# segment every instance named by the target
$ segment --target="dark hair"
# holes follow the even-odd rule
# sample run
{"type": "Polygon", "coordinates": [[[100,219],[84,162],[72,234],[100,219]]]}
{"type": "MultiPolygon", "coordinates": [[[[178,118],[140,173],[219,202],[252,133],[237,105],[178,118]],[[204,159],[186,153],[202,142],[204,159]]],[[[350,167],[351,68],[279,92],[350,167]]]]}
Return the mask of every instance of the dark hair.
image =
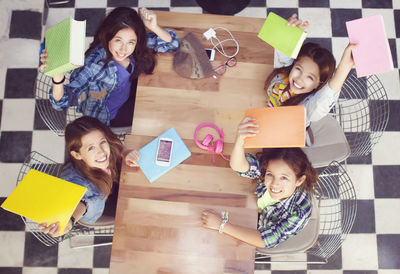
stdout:
{"type": "Polygon", "coordinates": [[[300,186],[301,189],[312,193],[318,177],[317,171],[313,168],[310,162],[304,152],[299,148],[268,148],[257,154],[258,159],[259,157],[262,176],[263,180],[265,175],[268,164],[270,160],[282,160],[293,170],[295,174],[297,180],[305,174],[305,180],[300,186]]]}
{"type": "MultiPolygon", "coordinates": [[[[283,74],[288,76],[293,67],[296,63],[299,60],[303,57],[308,57],[312,59],[318,66],[320,75],[320,83],[315,89],[308,93],[302,94],[297,95],[289,99],[282,104],[285,105],[296,105],[303,101],[305,98],[321,89],[329,80],[332,76],[334,72],[336,65],[335,59],[330,51],[322,47],[318,44],[314,43],[307,43],[302,46],[297,58],[292,65],[275,69],[272,72],[267,78],[265,84],[265,91],[269,88],[271,82],[274,77],[279,74],[283,74]]],[[[289,89],[289,84],[285,89],[285,91],[289,89]]]]}
{"type": "Polygon", "coordinates": [[[103,192],[107,197],[110,193],[113,182],[118,182],[119,170],[122,160],[122,155],[123,145],[116,135],[110,130],[110,128],[97,119],[89,116],[83,116],[68,124],[65,130],[65,141],[69,159],[77,169],[83,173],[86,178],[93,182],[97,189],[103,192]],[[109,167],[111,172],[111,176],[105,173],[102,169],[89,167],[83,160],[78,160],[71,156],[71,151],[79,152],[82,146],[82,137],[95,130],[98,130],[103,133],[110,147],[110,162],[109,167]]]}
{"type": "Polygon", "coordinates": [[[107,65],[113,58],[108,46],[109,42],[116,34],[119,30],[126,28],[131,28],[135,33],[137,37],[137,42],[132,56],[135,62],[135,67],[132,79],[137,78],[142,73],[151,74],[155,66],[155,56],[153,50],[147,47],[147,35],[144,23],[138,14],[134,9],[127,7],[118,7],[113,10],[106,16],[97,29],[95,34],[94,39],[86,53],[86,58],[94,48],[101,44],[108,55],[104,61],[107,65]]]}

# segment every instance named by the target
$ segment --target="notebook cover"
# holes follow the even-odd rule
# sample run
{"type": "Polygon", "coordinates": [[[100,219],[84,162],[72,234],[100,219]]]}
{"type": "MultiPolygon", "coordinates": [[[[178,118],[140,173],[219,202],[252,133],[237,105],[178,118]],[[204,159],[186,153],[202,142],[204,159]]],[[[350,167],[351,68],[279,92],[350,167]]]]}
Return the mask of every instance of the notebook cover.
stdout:
{"type": "Polygon", "coordinates": [[[48,62],[46,63],[45,74],[52,77],[52,76],[72,70],[83,65],[84,61],[85,30],[86,26],[86,21],[77,21],[71,18],[68,18],[48,29],[45,34],[45,47],[48,54],[48,62]],[[72,36],[71,32],[73,21],[77,29],[80,29],[79,32],[84,34],[79,36],[78,41],[71,43],[72,36]],[[71,52],[75,50],[75,54],[79,54],[82,61],[78,64],[72,64],[70,60],[71,58],[71,52]]]}
{"type": "Polygon", "coordinates": [[[382,15],[375,15],[368,17],[354,20],[346,22],[346,26],[349,38],[349,42],[352,44],[359,44],[352,52],[356,69],[357,77],[361,77],[384,72],[391,71],[393,68],[393,60],[385,29],[382,15]]]}
{"type": "Polygon", "coordinates": [[[174,128],[171,128],[165,132],[139,150],[141,156],[138,163],[141,169],[147,178],[151,183],[153,182],[166,173],[192,155],[187,147],[177,133],[174,128]],[[170,166],[160,166],[156,165],[156,154],[158,146],[158,141],[160,137],[173,139],[173,146],[172,150],[170,166]]]}
{"type": "Polygon", "coordinates": [[[258,35],[258,37],[266,42],[283,53],[287,56],[292,58],[296,58],[303,43],[306,37],[307,33],[298,27],[290,26],[286,25],[288,21],[274,13],[275,12],[270,12],[267,17],[258,35]]]}
{"type": "Polygon", "coordinates": [[[296,106],[267,107],[250,109],[246,110],[246,116],[256,119],[255,123],[259,124],[259,131],[255,137],[246,137],[244,143],[244,148],[259,148],[288,147],[305,147],[305,108],[301,104],[296,106]]]}
{"type": "Polygon", "coordinates": [[[21,215],[38,223],[45,223],[50,224],[60,221],[60,232],[63,231],[76,207],[85,193],[87,189],[81,186],[36,170],[31,169],[24,177],[13,191],[3,203],[1,207],[13,213],[21,215]]]}

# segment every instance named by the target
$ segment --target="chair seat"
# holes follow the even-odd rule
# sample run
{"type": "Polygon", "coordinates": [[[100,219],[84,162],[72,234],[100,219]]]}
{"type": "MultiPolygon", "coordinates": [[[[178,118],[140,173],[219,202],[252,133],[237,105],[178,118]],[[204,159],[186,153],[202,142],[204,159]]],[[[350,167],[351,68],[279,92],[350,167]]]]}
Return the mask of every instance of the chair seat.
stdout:
{"type": "Polygon", "coordinates": [[[318,237],[319,233],[319,226],[320,222],[319,217],[319,210],[317,201],[314,197],[312,203],[313,203],[312,214],[309,221],[305,227],[297,234],[289,238],[283,242],[276,246],[272,248],[258,248],[255,250],[259,253],[266,255],[272,255],[277,254],[282,255],[303,252],[312,247],[315,243],[318,237]]]}
{"type": "Polygon", "coordinates": [[[78,224],[82,225],[86,227],[93,228],[99,227],[110,226],[114,225],[114,222],[115,218],[116,217],[103,215],[93,224],[86,223],[82,221],[78,221],[78,224]]]}
{"type": "Polygon", "coordinates": [[[307,156],[310,161],[315,168],[327,166],[333,161],[341,162],[347,159],[351,152],[350,148],[343,130],[337,121],[332,116],[328,115],[316,122],[311,123],[310,127],[314,136],[314,142],[312,146],[303,148],[302,149],[307,156]]]}

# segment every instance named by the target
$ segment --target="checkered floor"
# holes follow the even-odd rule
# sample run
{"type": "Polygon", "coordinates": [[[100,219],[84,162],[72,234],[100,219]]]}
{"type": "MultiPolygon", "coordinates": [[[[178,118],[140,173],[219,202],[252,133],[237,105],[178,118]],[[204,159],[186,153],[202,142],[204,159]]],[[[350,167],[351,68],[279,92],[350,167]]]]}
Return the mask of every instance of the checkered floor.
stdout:
{"type": "MultiPolygon", "coordinates": [[[[400,90],[398,65],[400,45],[400,0],[251,0],[248,7],[236,15],[265,18],[268,11],[273,11],[286,18],[295,12],[299,14],[300,18],[309,20],[311,24],[308,30],[310,41],[316,41],[332,51],[338,61],[344,47],[347,43],[345,21],[375,14],[383,14],[386,29],[396,69],[392,72],[379,75],[388,95],[391,112],[386,130],[370,155],[364,157],[349,159],[348,170],[356,189],[358,200],[358,213],[354,227],[342,246],[326,265],[316,266],[304,263],[290,264],[275,264],[264,270],[259,268],[256,273],[322,273],[330,274],[343,273],[347,274],[366,273],[400,273],[400,185],[397,180],[400,176],[400,117],[397,111],[400,107],[400,90]]],[[[147,7],[172,11],[202,13],[203,11],[194,0],[71,0],[69,4],[44,9],[44,1],[28,0],[18,0],[10,1],[2,0],[0,4],[0,169],[0,203],[8,196],[15,186],[16,179],[21,162],[30,151],[35,150],[59,162],[64,162],[64,141],[49,130],[41,120],[35,108],[33,89],[38,63],[38,51],[42,33],[41,28],[43,18],[47,17],[46,25],[50,25],[68,16],[74,16],[77,20],[86,19],[88,36],[92,36],[99,21],[106,11],[118,6],[147,7]]],[[[101,247],[77,250],[71,250],[67,242],[50,248],[42,246],[25,228],[20,218],[0,209],[0,274],[22,273],[27,274],[84,273],[107,274],[111,247],[101,247]]],[[[307,259],[303,256],[296,259],[307,259]]]]}

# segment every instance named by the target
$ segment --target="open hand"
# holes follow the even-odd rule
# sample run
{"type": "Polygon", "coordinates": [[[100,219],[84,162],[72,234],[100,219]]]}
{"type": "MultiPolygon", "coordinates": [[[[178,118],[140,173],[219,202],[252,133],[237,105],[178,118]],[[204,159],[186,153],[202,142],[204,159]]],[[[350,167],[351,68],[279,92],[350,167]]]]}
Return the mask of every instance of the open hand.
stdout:
{"type": "Polygon", "coordinates": [[[248,117],[245,117],[241,122],[238,127],[237,138],[243,140],[247,137],[251,137],[256,136],[256,135],[259,131],[258,127],[260,126],[256,123],[255,122],[256,119],[248,117]]]}
{"type": "Polygon", "coordinates": [[[48,55],[46,51],[46,49],[43,49],[42,53],[40,55],[40,59],[41,65],[38,67],[42,70],[44,70],[46,66],[46,64],[48,60],[48,55]]]}
{"type": "Polygon", "coordinates": [[[43,233],[48,234],[53,237],[57,237],[63,235],[67,233],[72,229],[72,225],[71,221],[69,221],[64,230],[63,233],[60,234],[60,227],[59,222],[58,222],[51,224],[48,227],[46,223],[42,223],[38,225],[38,228],[42,230],[43,233]]]}
{"type": "Polygon", "coordinates": [[[297,14],[292,14],[292,16],[288,18],[288,22],[287,25],[294,26],[296,26],[304,30],[309,26],[309,22],[307,21],[303,21],[297,18],[297,14]]]}
{"type": "Polygon", "coordinates": [[[126,154],[125,159],[125,164],[131,167],[136,167],[138,166],[138,162],[140,158],[140,154],[139,152],[135,150],[131,150],[130,152],[126,154]]]}
{"type": "Polygon", "coordinates": [[[219,230],[220,224],[221,226],[222,219],[220,215],[214,211],[209,209],[210,210],[205,210],[202,212],[202,216],[201,218],[203,225],[201,225],[205,228],[216,230],[219,230]]]}
{"type": "Polygon", "coordinates": [[[155,30],[158,26],[157,21],[157,17],[155,13],[154,12],[143,7],[144,8],[140,8],[139,13],[142,20],[144,24],[150,31],[154,32],[155,30]]]}

